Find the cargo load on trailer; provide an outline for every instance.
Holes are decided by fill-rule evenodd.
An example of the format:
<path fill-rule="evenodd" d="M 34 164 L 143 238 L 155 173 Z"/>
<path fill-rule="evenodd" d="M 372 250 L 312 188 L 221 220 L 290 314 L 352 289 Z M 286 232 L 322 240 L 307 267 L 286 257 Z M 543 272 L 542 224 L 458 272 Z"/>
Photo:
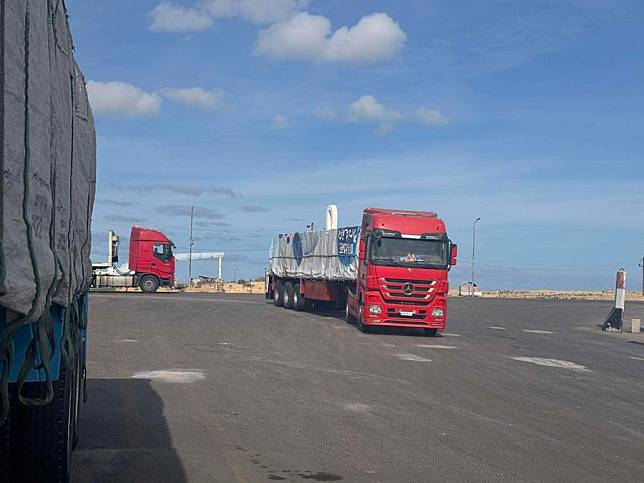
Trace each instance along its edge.
<path fill-rule="evenodd" d="M 94 124 L 83 75 L 74 59 L 74 51 L 64 0 L 13 0 L 0 3 L 1 50 L 0 139 L 1 144 L 0 237 L 0 473 L 4 481 L 64 481 L 68 479 L 71 450 L 75 443 L 80 387 L 85 375 L 85 345 L 87 314 L 87 292 L 91 283 L 91 216 L 94 202 L 96 171 L 96 148 Z"/>
<path fill-rule="evenodd" d="M 337 209 L 333 205 L 328 208 L 327 230 L 274 235 L 272 243 L 266 278 L 266 296 L 273 299 L 275 305 L 300 310 L 314 306 L 316 302 L 332 302 L 344 306 L 348 320 L 354 320 L 362 331 L 374 326 L 391 326 L 423 328 L 430 336 L 446 326 L 448 282 L 448 271 L 456 262 L 457 246 L 449 240 L 443 221 L 433 212 L 369 208 L 364 210 L 361 226 L 337 228 Z"/>
<path fill-rule="evenodd" d="M 359 227 L 351 227 L 331 230 L 274 235 L 269 259 L 271 273 L 281 277 L 300 277 L 312 279 L 343 281 L 355 281 L 357 274 L 357 246 L 360 231 Z"/>

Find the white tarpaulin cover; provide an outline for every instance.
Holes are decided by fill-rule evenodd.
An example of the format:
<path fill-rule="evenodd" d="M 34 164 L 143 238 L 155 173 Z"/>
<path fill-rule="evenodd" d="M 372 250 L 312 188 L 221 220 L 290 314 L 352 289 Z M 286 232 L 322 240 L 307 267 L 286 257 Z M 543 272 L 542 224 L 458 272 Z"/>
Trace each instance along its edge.
<path fill-rule="evenodd" d="M 96 168 L 96 149 L 94 123 L 86 92 L 85 81 L 73 58 L 73 47 L 64 0 L 2 0 L 1 19 L 2 90 L 1 94 L 0 137 L 2 157 L 0 228 L 0 305 L 36 321 L 51 301 L 67 307 L 73 297 L 86 290 L 91 283 L 90 240 L 90 227 L 95 188 Z"/>
<path fill-rule="evenodd" d="M 331 230 L 306 232 L 276 235 L 273 239 L 269 256 L 270 268 L 271 273 L 280 277 L 293 277 L 325 280 L 348 281 L 355 280 L 357 272 L 357 249 L 360 236 L 359 227 L 351 227 Z"/>

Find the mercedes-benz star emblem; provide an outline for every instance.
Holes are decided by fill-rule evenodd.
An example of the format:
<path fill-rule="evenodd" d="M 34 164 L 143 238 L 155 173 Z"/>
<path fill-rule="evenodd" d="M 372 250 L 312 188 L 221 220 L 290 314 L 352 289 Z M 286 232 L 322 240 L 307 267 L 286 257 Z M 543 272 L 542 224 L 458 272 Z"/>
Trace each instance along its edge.
<path fill-rule="evenodd" d="M 414 289 L 413 285 L 410 283 L 405 283 L 403 286 L 403 291 L 406 295 L 410 295 L 413 293 Z"/>

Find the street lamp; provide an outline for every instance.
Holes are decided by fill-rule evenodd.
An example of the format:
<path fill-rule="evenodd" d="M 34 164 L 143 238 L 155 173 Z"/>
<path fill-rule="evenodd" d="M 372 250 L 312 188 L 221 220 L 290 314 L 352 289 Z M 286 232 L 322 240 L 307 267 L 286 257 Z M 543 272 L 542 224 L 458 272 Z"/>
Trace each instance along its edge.
<path fill-rule="evenodd" d="M 473 226 L 473 235 L 472 254 L 471 287 L 471 296 L 474 297 L 475 285 L 474 279 L 475 267 L 475 254 L 476 232 L 476 224 L 481 218 L 479 217 L 474 220 Z"/>

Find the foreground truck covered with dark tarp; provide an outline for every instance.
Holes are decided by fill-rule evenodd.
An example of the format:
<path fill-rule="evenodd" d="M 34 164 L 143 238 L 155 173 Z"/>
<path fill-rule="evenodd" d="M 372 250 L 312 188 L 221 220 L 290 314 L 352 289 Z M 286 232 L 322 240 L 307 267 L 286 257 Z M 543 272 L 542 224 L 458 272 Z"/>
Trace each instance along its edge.
<path fill-rule="evenodd" d="M 90 228 L 96 177 L 96 148 L 94 124 L 83 75 L 75 62 L 65 3 L 61 0 L 2 0 L 0 9 L 1 59 L 0 139 L 1 143 L 0 240 L 0 481 L 65 481 L 69 479 L 72 450 L 77 441 L 78 412 L 85 379 L 87 310 L 87 292 L 92 280 Z"/>

